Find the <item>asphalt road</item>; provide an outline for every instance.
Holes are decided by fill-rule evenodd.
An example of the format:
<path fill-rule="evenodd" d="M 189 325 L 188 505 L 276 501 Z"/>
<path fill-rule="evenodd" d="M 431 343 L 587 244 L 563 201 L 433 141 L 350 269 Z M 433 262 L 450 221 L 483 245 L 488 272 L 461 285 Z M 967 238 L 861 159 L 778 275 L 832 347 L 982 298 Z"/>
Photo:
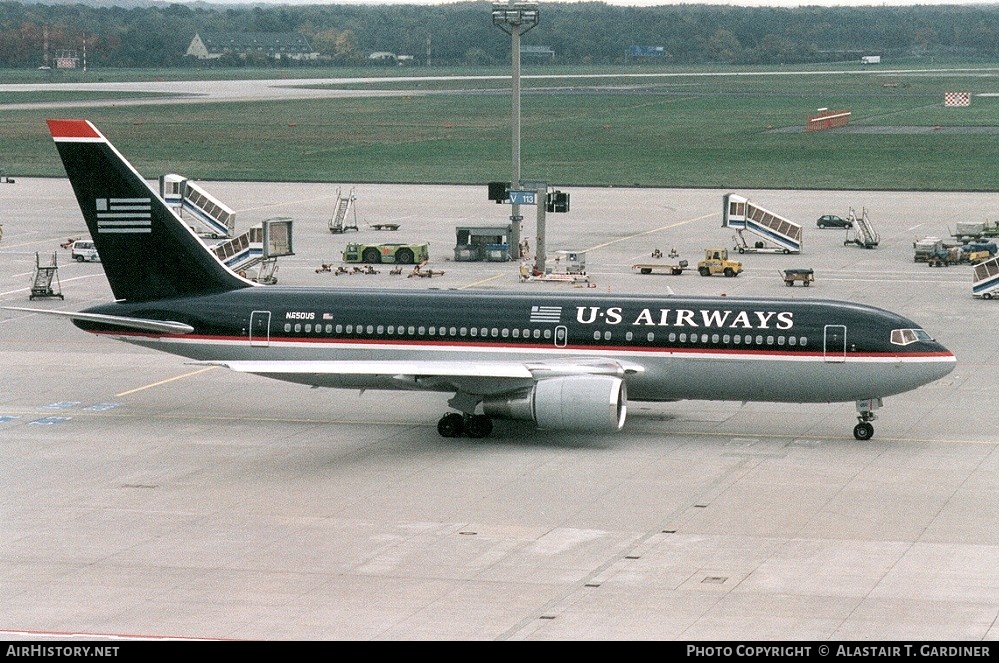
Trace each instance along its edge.
<path fill-rule="evenodd" d="M 89 336 L 64 321 L 21 312 L 0 312 L 0 636 L 13 640 L 126 637 L 271 639 L 999 640 L 999 435 L 991 398 L 998 391 L 997 303 L 972 299 L 970 267 L 929 268 L 911 260 L 914 237 L 947 234 L 959 220 L 994 219 L 995 194 L 745 191 L 741 195 L 806 226 L 802 255 L 742 255 L 747 271 L 737 279 L 633 275 L 630 265 L 674 247 L 692 263 L 709 246 L 731 246 L 731 232 L 720 227 L 722 190 L 572 189 L 570 214 L 548 216 L 548 248 L 584 250 L 594 287 L 610 292 L 660 292 L 836 298 L 883 306 L 913 318 L 956 353 L 959 365 L 945 380 L 885 401 L 872 441 L 853 440 L 854 404 L 794 405 L 695 401 L 632 405 L 624 431 L 610 436 L 552 435 L 501 421 L 489 440 L 441 439 L 434 428 L 447 399 L 439 394 L 317 390 L 185 363 L 179 358 Z M 237 209 L 240 230 L 271 215 L 294 217 L 296 256 L 280 259 L 279 282 L 330 287 L 564 289 L 570 286 L 519 282 L 514 264 L 451 262 L 455 225 L 502 223 L 509 209 L 490 202 L 480 187 L 356 186 L 359 232 L 337 237 L 327 231 L 336 185 L 205 183 L 207 190 Z M 86 234 L 67 182 L 22 179 L 0 186 L 0 304 L 76 310 L 111 298 L 99 264 L 73 264 L 59 242 Z M 353 240 L 430 241 L 433 280 L 396 275 L 340 276 L 315 272 Z M 882 237 L 877 250 L 843 245 L 844 231 L 815 229 L 819 214 L 844 214 L 866 208 Z M 58 255 L 61 299 L 27 301 L 36 256 Z M 811 266 L 817 277 L 811 289 L 784 287 L 778 269 Z M 373 231 L 369 223 L 400 223 L 395 233 Z"/>

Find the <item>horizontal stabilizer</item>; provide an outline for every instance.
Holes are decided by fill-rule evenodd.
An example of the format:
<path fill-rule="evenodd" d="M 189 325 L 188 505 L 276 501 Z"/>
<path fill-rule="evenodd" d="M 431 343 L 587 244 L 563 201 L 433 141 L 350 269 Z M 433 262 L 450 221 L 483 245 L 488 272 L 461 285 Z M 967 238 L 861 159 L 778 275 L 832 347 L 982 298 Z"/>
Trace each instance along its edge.
<path fill-rule="evenodd" d="M 19 311 L 66 317 L 70 319 L 110 325 L 149 332 L 173 334 L 188 334 L 194 331 L 193 327 L 184 323 L 172 321 L 151 320 L 131 317 L 105 314 L 50 310 L 16 307 L 2 307 L 6 310 Z"/>

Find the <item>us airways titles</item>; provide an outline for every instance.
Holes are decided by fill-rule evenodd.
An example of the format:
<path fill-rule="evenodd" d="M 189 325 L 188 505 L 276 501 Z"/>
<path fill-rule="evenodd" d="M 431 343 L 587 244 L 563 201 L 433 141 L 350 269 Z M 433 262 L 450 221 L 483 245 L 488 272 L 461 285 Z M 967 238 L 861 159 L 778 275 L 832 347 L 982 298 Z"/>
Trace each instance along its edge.
<path fill-rule="evenodd" d="M 632 319 L 632 314 L 626 314 L 621 307 L 579 306 L 577 310 L 576 321 L 585 325 L 600 322 L 611 325 L 628 324 L 635 326 L 648 326 L 714 328 L 764 329 L 789 330 L 794 326 L 793 311 L 742 311 L 707 309 L 643 309 Z M 632 320 L 629 324 L 626 320 Z"/>

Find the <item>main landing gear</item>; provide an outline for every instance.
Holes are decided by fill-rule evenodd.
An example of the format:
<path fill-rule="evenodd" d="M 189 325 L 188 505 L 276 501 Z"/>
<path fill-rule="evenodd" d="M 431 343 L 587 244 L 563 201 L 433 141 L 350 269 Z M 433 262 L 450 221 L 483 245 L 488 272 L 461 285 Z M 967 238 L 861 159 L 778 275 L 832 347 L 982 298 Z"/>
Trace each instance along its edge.
<path fill-rule="evenodd" d="M 858 400 L 856 403 L 859 423 L 855 426 L 853 431 L 854 437 L 858 440 L 865 441 L 871 439 L 874 433 L 874 427 L 870 422 L 878 418 L 874 411 L 882 405 L 882 401 L 879 397 L 878 399 L 872 399 Z"/>
<path fill-rule="evenodd" d="M 452 438 L 464 435 L 473 438 L 485 438 L 493 431 L 493 421 L 488 415 L 471 415 L 452 412 L 445 415 L 438 422 L 438 431 L 441 436 Z"/>

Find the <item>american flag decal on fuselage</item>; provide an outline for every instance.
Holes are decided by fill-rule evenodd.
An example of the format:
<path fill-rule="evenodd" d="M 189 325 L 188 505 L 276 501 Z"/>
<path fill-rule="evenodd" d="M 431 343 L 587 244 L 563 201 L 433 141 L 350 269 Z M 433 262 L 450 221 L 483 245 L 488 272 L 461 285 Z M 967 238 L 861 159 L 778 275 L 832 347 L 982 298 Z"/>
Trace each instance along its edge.
<path fill-rule="evenodd" d="M 539 323 L 557 323 L 561 322 L 561 317 L 562 307 L 558 306 L 531 306 L 530 322 Z"/>
<path fill-rule="evenodd" d="M 151 233 L 151 198 L 98 198 L 95 202 L 97 219 L 98 233 L 133 234 Z"/>

